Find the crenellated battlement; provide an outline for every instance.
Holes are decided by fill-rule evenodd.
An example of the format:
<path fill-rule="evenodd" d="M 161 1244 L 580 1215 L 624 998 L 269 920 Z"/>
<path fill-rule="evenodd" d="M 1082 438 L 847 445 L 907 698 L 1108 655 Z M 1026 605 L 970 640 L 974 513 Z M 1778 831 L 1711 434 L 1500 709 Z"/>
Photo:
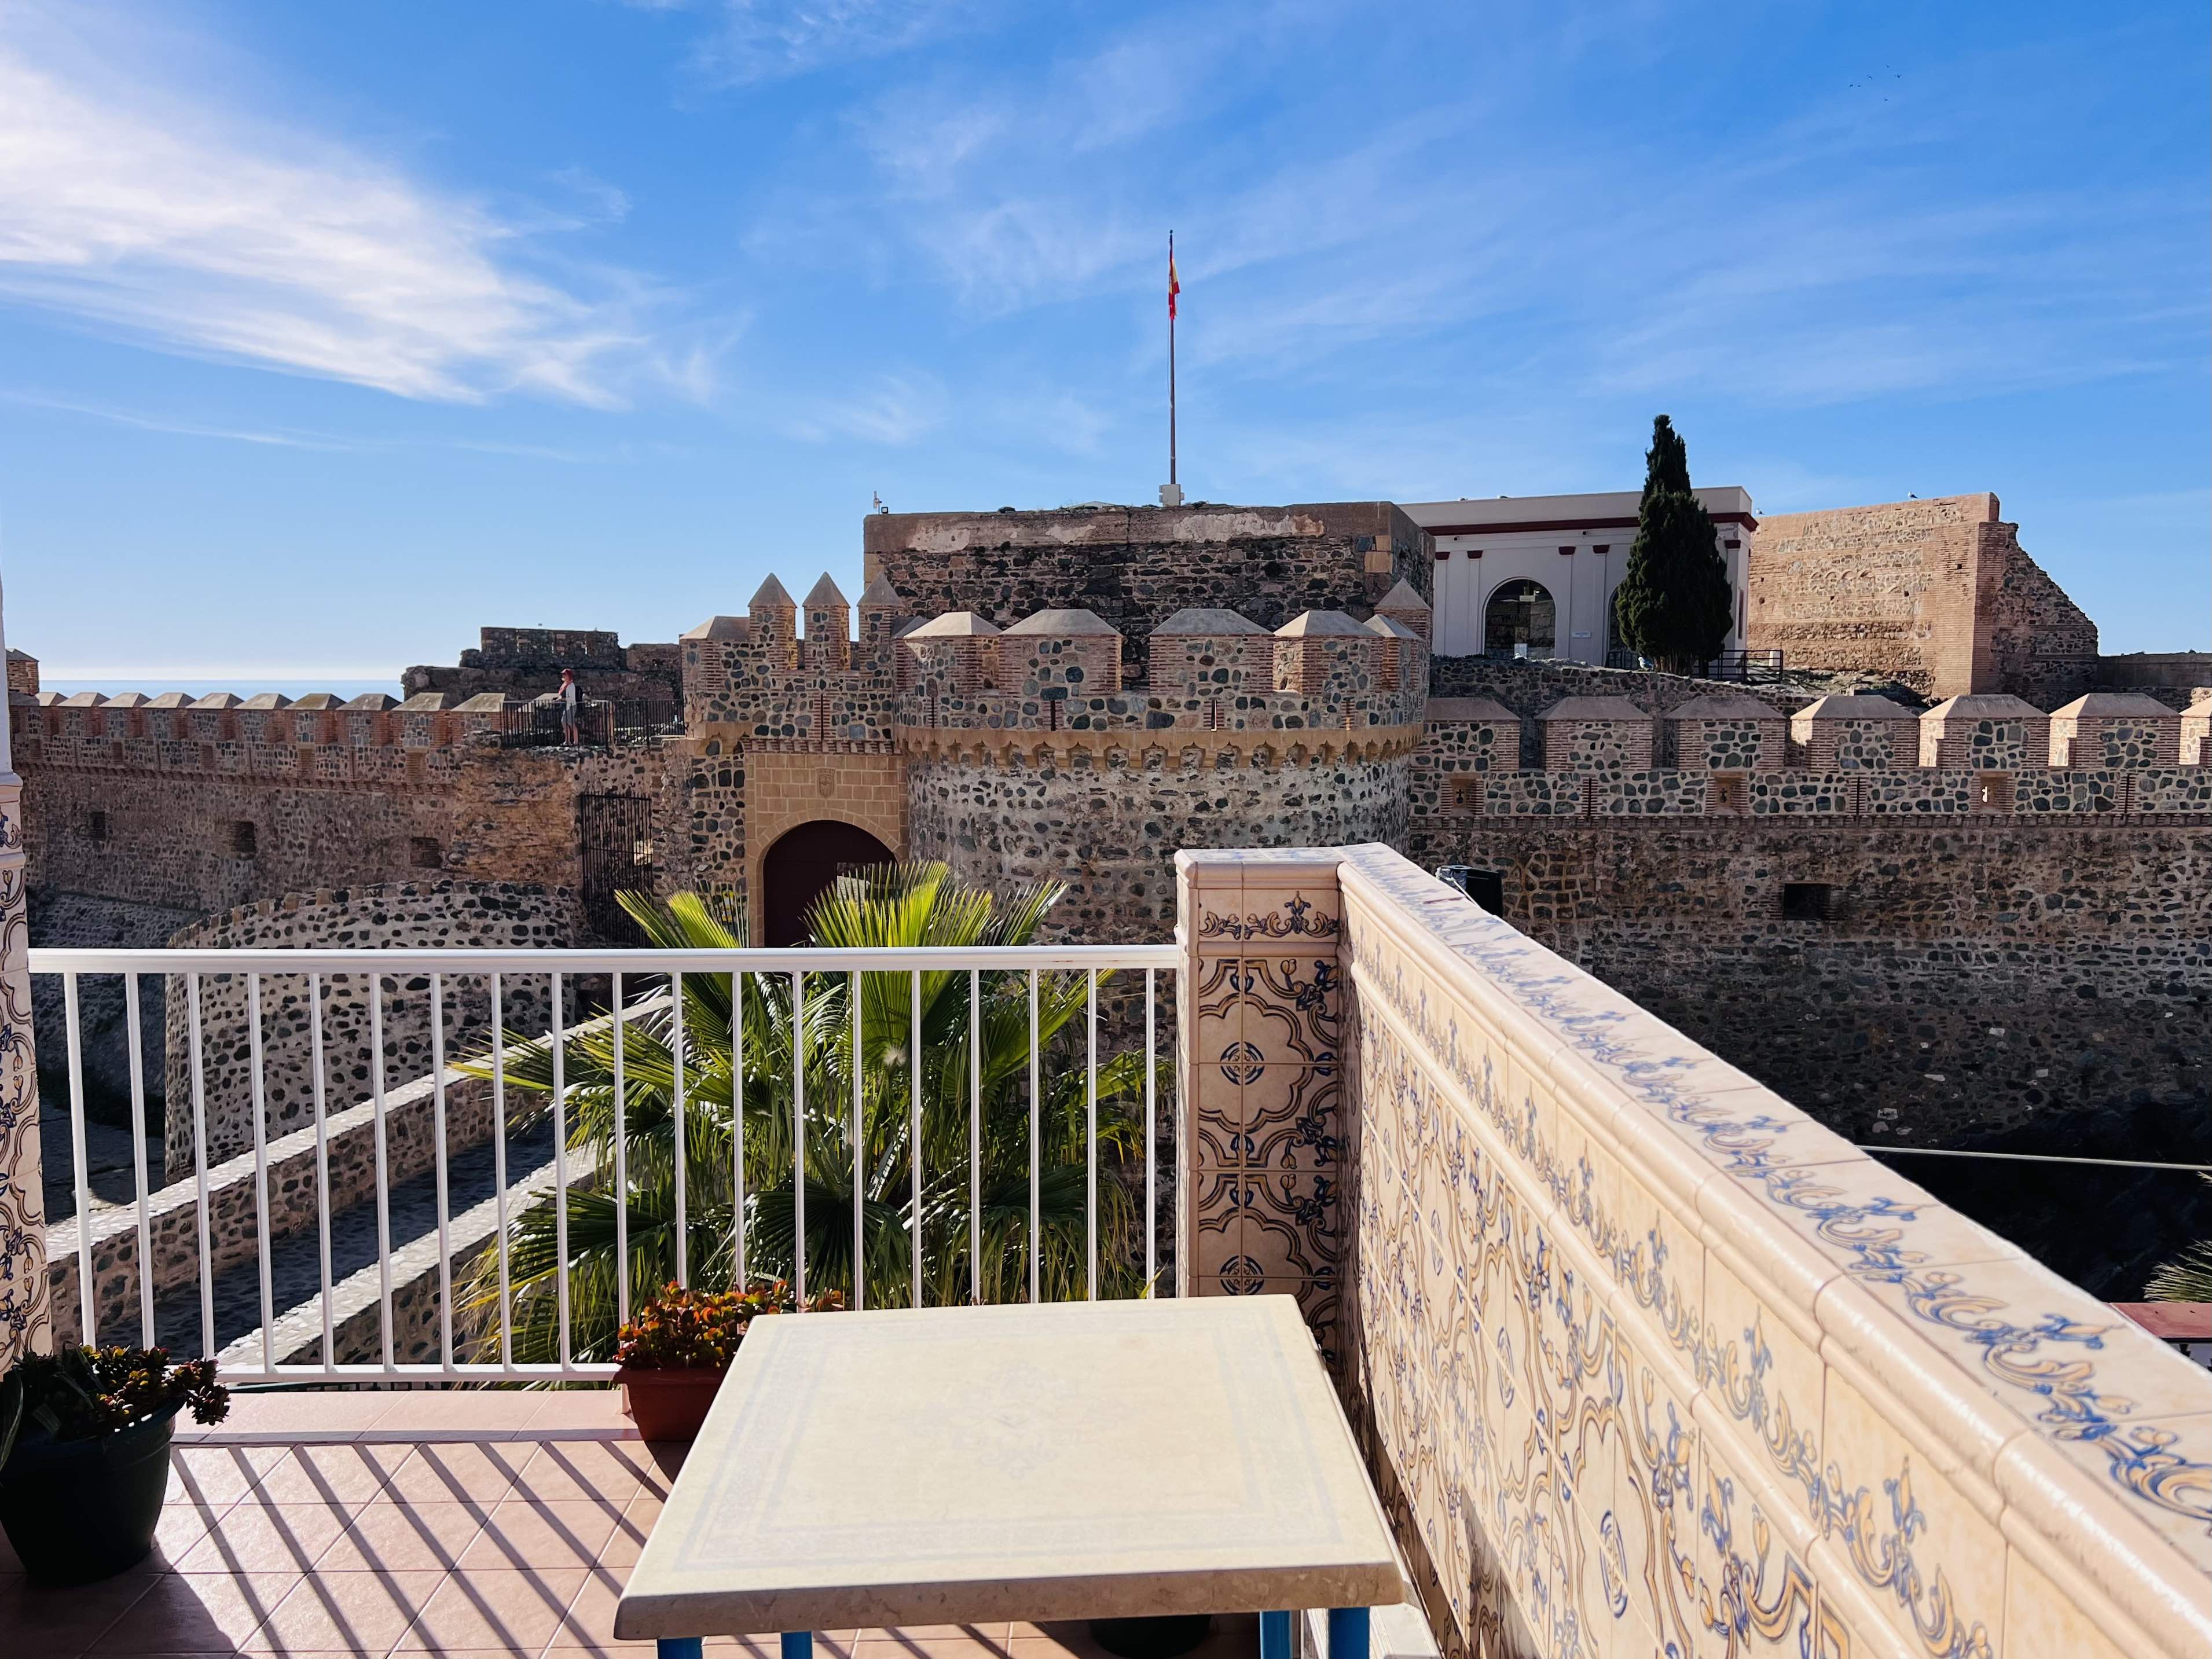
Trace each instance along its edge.
<path fill-rule="evenodd" d="M 764 581 L 744 617 L 717 616 L 684 635 L 686 726 L 710 752 L 766 741 L 850 744 L 890 740 L 900 729 L 1026 732 L 1357 730 L 1419 726 L 1427 701 L 1426 605 L 1402 582 L 1365 624 L 1338 611 L 1306 611 L 1272 633 L 1234 611 L 1188 610 L 1170 617 L 1148 636 L 1150 675 L 1127 678 L 1124 635 L 1095 612 L 1078 608 L 1048 608 L 1004 627 L 969 611 L 912 619 L 896 592 L 879 577 L 863 595 L 857 638 L 842 594 L 825 574 L 800 610 L 775 576 Z"/>
<path fill-rule="evenodd" d="M 11 729 L 17 757 L 36 764 L 162 772 L 195 772 L 315 781 L 384 781 L 420 776 L 424 764 L 458 765 L 458 751 L 492 744 L 543 726 L 549 699 L 526 699 L 492 691 L 464 699 L 449 693 L 425 692 L 403 701 L 376 692 L 346 700 L 322 692 L 292 699 L 273 692 L 242 698 L 233 693 L 145 695 L 89 691 L 63 696 L 52 692 L 10 694 Z M 586 699 L 582 723 L 604 738 L 607 705 Z"/>

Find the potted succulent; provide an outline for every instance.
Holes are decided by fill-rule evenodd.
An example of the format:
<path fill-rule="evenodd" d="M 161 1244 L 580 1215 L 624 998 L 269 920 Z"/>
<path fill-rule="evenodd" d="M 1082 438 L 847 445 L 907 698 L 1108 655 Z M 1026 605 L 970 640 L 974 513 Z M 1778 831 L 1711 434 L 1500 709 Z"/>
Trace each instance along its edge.
<path fill-rule="evenodd" d="M 217 1384 L 212 1360 L 173 1362 L 164 1348 L 71 1347 L 55 1355 L 26 1355 L 0 1388 L 0 1523 L 30 1577 L 51 1584 L 77 1584 L 118 1574 L 141 1561 L 151 1548 L 167 1484 L 170 1444 L 175 1415 L 188 1405 L 200 1424 L 217 1423 L 228 1413 L 228 1391 Z"/>
<path fill-rule="evenodd" d="M 689 1291 L 672 1282 L 621 1328 L 617 1349 L 617 1380 L 624 1389 L 626 1411 L 647 1441 L 688 1441 L 695 1437 L 753 1318 L 799 1310 L 800 1303 L 786 1281 L 777 1279 L 740 1291 L 710 1292 Z M 843 1307 L 842 1293 L 832 1291 L 806 1299 L 805 1311 L 831 1311 Z"/>

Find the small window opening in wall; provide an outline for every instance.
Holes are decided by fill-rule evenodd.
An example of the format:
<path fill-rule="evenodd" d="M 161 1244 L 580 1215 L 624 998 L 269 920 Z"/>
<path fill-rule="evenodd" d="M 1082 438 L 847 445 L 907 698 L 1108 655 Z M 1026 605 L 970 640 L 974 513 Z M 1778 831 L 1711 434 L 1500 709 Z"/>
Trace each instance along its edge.
<path fill-rule="evenodd" d="M 435 869 L 443 867 L 443 855 L 441 845 L 434 839 L 428 837 L 415 837 L 410 840 L 411 865 L 416 868 Z"/>
<path fill-rule="evenodd" d="M 1483 909 L 1493 915 L 1503 915 L 1503 874 L 1499 872 L 1487 871 L 1465 866 L 1443 866 L 1436 872 L 1439 878 L 1464 894 Z"/>
<path fill-rule="evenodd" d="M 1820 921 L 1830 921 L 1833 913 L 1833 888 L 1829 883 L 1792 882 L 1783 884 L 1781 910 L 1784 920 Z"/>
<path fill-rule="evenodd" d="M 105 842 L 109 836 L 109 821 L 107 813 L 101 810 L 93 810 L 88 813 L 87 828 L 88 838 L 94 842 Z"/>
<path fill-rule="evenodd" d="M 257 854 L 257 826 L 251 821 L 236 821 L 231 825 L 229 836 L 230 849 L 234 855 L 252 858 Z"/>

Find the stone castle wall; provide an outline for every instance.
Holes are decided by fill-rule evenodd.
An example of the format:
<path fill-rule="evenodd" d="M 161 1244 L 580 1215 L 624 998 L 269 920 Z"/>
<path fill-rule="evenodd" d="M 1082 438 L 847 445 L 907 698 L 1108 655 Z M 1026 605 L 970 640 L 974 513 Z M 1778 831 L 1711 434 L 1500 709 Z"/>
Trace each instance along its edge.
<path fill-rule="evenodd" d="M 885 580 L 921 617 L 972 610 L 1001 628 L 1042 610 L 1077 607 L 1094 611 L 1122 635 L 1127 660 L 1138 664 L 1151 629 L 1178 610 L 1230 605 L 1271 631 L 1306 611 L 1342 611 L 1361 619 L 1401 580 L 1426 598 L 1431 592 L 1432 558 L 1431 538 L 1400 509 L 1387 501 L 1279 507 L 1105 507 L 1023 513 L 879 514 L 865 520 L 866 577 Z"/>
<path fill-rule="evenodd" d="M 2192 814 L 2097 811 L 2087 796 L 2057 790 L 2028 801 L 2078 811 L 1717 817 L 1701 810 L 1654 819 L 1578 814 L 1416 819 L 1403 847 L 1424 867 L 1462 863 L 1502 874 L 1505 918 L 1858 1140 L 1894 1135 L 1935 1146 L 1999 1130 L 2042 1111 L 2100 1109 L 2131 1100 L 2201 1101 L 2212 1083 L 2212 775 L 2197 775 Z M 1824 915 L 1786 916 L 1785 886 L 1818 884 Z"/>
<path fill-rule="evenodd" d="M 1755 534 L 1747 573 L 1747 647 L 1781 650 L 1791 665 L 1881 673 L 1932 697 L 1998 691 L 2054 703 L 2080 695 L 2097 682 L 2098 641 L 2095 626 L 2019 545 L 2016 525 L 2001 522 L 1996 496 L 1980 494 L 1766 517 Z"/>
<path fill-rule="evenodd" d="M 580 930 L 574 891 L 514 884 L 472 884 L 446 880 L 328 890 L 240 908 L 180 932 L 170 943 L 177 949 L 233 950 L 494 949 L 524 951 L 567 946 Z M 380 1000 L 382 1079 L 388 1089 L 434 1071 L 432 987 L 428 975 L 322 975 L 318 1002 L 306 973 L 270 973 L 260 976 L 264 1135 L 271 1139 L 312 1124 L 314 1112 L 313 1027 L 319 1018 L 325 1112 L 345 1110 L 373 1097 L 380 1052 L 372 1040 L 372 996 Z M 251 1149 L 253 1135 L 250 989 L 246 975 L 202 975 L 198 990 L 206 1158 L 216 1163 Z M 169 1169 L 191 1170 L 195 1141 L 189 995 L 185 975 L 171 975 L 167 989 L 165 1140 Z M 449 1060 L 462 1058 L 490 1037 L 491 986 L 485 975 L 451 975 L 441 981 L 443 1054 Z M 550 1006 L 547 975 L 516 973 L 501 977 L 501 1021 L 509 1030 L 544 1030 Z"/>
<path fill-rule="evenodd" d="M 1089 741 L 1076 736 L 1030 746 L 937 747 L 909 757 L 909 855 L 943 860 L 959 873 L 997 887 L 1054 878 L 1069 884 L 1070 893 L 1048 920 L 1054 934 L 1082 942 L 1149 942 L 1164 939 L 1175 925 L 1174 859 L 1179 848 L 1344 844 L 1358 839 L 1397 840 L 1405 833 L 1408 811 L 1403 755 L 1384 742 L 1255 743 L 1212 739 L 1210 734 L 1169 734 L 1170 742 Z"/>

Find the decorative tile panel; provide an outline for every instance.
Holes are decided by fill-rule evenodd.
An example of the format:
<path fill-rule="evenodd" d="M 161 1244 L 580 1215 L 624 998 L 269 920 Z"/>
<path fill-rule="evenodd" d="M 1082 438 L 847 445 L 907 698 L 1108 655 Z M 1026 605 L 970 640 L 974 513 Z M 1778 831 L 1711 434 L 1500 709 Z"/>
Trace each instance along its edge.
<path fill-rule="evenodd" d="M 1244 941 L 1225 941 L 1199 966 L 1212 1038 L 1253 1043 L 1246 1078 L 1199 1073 L 1188 1091 L 1258 1276 L 1289 1275 L 1336 1313 L 1346 1399 L 1445 1652 L 1570 1659 L 1766 1654 L 1844 1659 L 1992 1659 L 2053 1652 L 2050 1628 L 2130 1629 L 2127 1653 L 2178 1659 L 2212 1642 L 2212 1393 L 2200 1373 L 1734 1069 L 1382 848 L 1341 850 L 1334 962 L 1323 1018 L 1292 1014 L 1323 963 L 1318 950 L 1286 975 L 1258 973 Z M 1329 1154 L 1286 1125 L 1340 1124 Z M 1308 1206 L 1324 1168 L 1340 1183 L 1328 1209 Z M 1328 1037 L 1330 1099 L 1292 1097 L 1319 1084 Z M 1243 902 L 1239 923 L 1277 911 Z M 1309 1274 L 1326 1250 L 1334 1279 Z"/>
<path fill-rule="evenodd" d="M 38 1097 L 28 978 L 24 848 L 20 816 L 21 784 L 6 769 L 5 711 L 0 709 L 0 1374 L 27 1352 L 48 1351 L 52 1343 L 46 1257 Z"/>

